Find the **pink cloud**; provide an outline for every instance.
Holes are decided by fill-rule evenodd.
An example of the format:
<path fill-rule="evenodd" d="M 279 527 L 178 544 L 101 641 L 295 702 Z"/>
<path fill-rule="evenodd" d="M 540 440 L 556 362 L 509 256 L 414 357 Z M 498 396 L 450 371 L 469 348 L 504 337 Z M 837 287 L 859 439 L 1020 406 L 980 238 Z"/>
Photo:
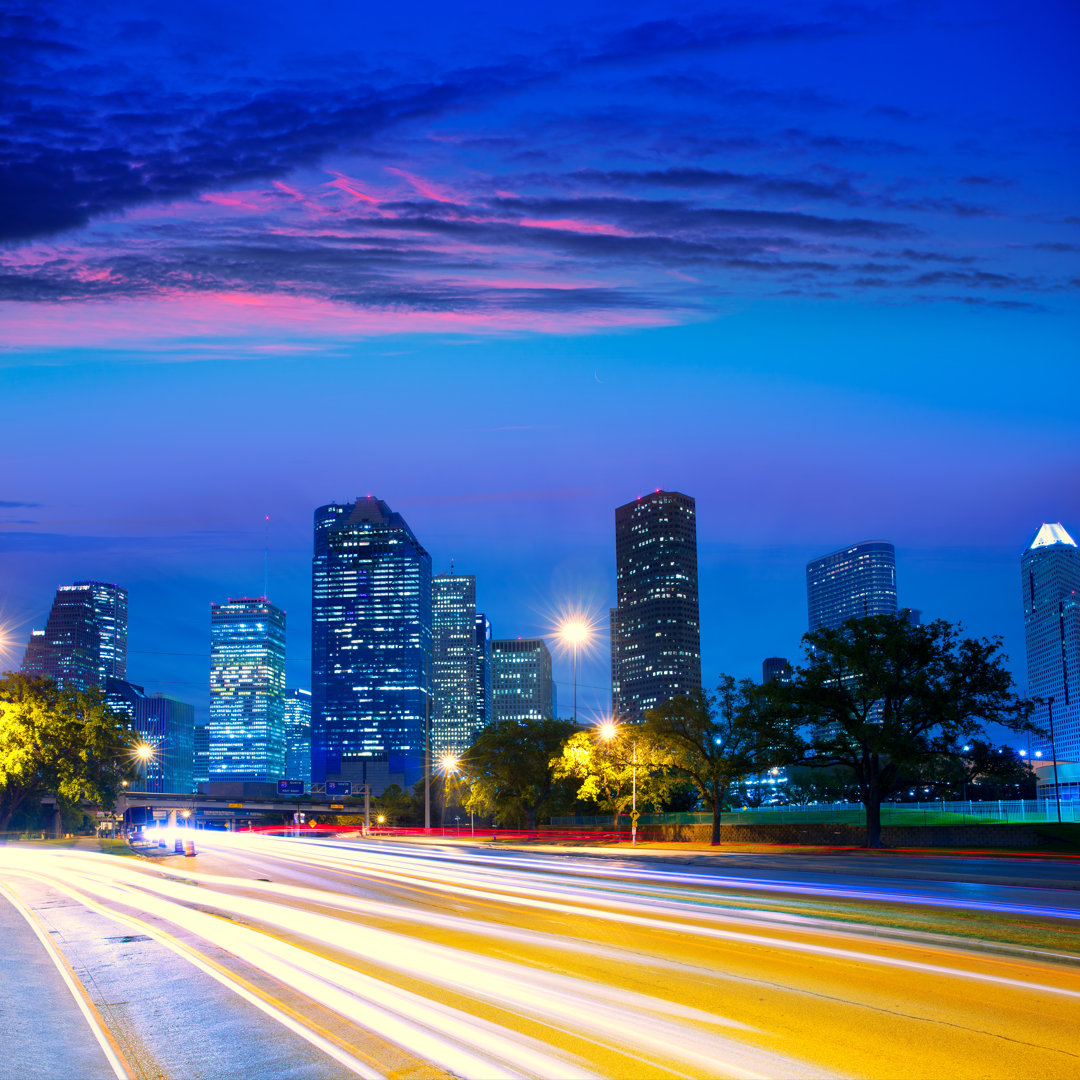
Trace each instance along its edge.
<path fill-rule="evenodd" d="M 435 201 L 450 203 L 465 201 L 449 192 L 447 188 L 438 189 L 433 184 L 426 180 L 399 168 L 387 166 L 388 171 L 400 176 L 424 196 Z"/>
<path fill-rule="evenodd" d="M 606 223 L 590 222 L 573 219 L 524 219 L 517 219 L 517 224 L 531 227 L 566 230 L 583 233 L 625 236 L 632 235 L 627 231 Z"/>

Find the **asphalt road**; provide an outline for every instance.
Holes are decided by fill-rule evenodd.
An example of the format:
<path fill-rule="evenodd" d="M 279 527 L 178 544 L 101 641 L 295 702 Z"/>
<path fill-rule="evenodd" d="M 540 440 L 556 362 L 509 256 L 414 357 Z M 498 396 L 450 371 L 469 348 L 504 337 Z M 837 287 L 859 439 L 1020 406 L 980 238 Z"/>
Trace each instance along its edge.
<path fill-rule="evenodd" d="M 218 834 L 208 836 L 197 858 L 133 859 L 79 850 L 0 848 L 0 876 L 14 897 L 47 927 L 119 1050 L 120 1076 L 173 1078 L 326 1077 L 666 1077 L 1070 1078 L 1080 1074 L 1080 914 L 1075 891 L 938 879 L 943 864 L 900 877 L 851 863 L 845 873 L 819 871 L 804 859 L 695 866 L 620 855 L 595 858 L 433 844 L 288 840 Z M 86 1047 L 94 1036 L 70 1018 L 50 1038 Z"/>

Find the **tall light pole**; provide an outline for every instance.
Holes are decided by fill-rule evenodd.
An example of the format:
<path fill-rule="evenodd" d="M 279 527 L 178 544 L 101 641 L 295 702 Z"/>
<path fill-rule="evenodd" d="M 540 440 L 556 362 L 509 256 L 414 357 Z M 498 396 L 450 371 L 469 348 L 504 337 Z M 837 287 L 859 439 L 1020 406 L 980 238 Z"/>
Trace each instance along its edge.
<path fill-rule="evenodd" d="M 636 739 L 632 744 L 632 846 L 636 846 L 636 835 L 638 815 L 636 809 Z M 620 729 L 613 719 L 599 725 L 599 735 L 606 741 L 611 741 L 617 738 Z"/>
<path fill-rule="evenodd" d="M 1053 723 L 1053 714 L 1052 707 L 1055 700 L 1055 696 L 1051 696 L 1047 699 L 1049 720 L 1049 727 L 1051 742 L 1051 749 L 1053 760 L 1053 769 L 1055 792 L 1057 815 L 1057 820 L 1060 825 L 1062 820 L 1061 813 L 1060 792 L 1060 788 L 1058 780 L 1058 769 L 1056 757 L 1056 747 Z"/>
<path fill-rule="evenodd" d="M 461 757 L 452 750 L 443 754 L 440 760 L 440 770 L 443 775 L 443 793 L 440 817 L 440 828 L 445 828 L 445 813 L 447 796 L 446 785 L 447 778 L 456 775 L 460 768 Z"/>
<path fill-rule="evenodd" d="M 592 626 L 585 618 L 578 616 L 569 616 L 561 621 L 557 628 L 558 637 L 565 646 L 571 649 L 573 658 L 573 721 L 577 723 L 578 658 L 580 648 L 589 642 L 592 634 Z"/>

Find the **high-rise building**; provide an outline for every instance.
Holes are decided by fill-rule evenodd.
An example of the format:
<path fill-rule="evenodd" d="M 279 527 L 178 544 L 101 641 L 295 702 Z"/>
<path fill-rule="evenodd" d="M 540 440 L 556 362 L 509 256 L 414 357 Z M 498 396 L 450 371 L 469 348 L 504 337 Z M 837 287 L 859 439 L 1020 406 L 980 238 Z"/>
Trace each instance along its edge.
<path fill-rule="evenodd" d="M 484 613 L 477 613 L 475 623 L 476 670 L 477 730 L 481 729 L 493 720 L 492 654 L 492 629 L 490 621 Z"/>
<path fill-rule="evenodd" d="M 209 746 L 209 780 L 214 781 L 274 781 L 285 778 L 284 690 L 286 613 L 264 598 L 242 598 L 211 606 L 211 652 Z"/>
<path fill-rule="evenodd" d="M 639 721 L 645 712 L 676 696 L 698 692 L 701 688 L 701 668 L 695 500 L 684 494 L 659 490 L 620 507 L 615 510 L 617 607 L 611 609 L 612 705 L 614 716 L 631 721 Z"/>
<path fill-rule="evenodd" d="M 128 596 L 126 589 L 117 585 L 92 581 L 81 581 L 58 587 L 44 631 L 33 632 L 25 654 L 22 669 L 27 674 L 52 678 L 63 688 L 76 690 L 103 689 L 107 678 L 126 679 L 127 666 Z"/>
<path fill-rule="evenodd" d="M 311 691 L 299 688 L 285 690 L 284 712 L 286 755 L 285 779 L 303 781 L 307 786 L 311 781 Z"/>
<path fill-rule="evenodd" d="M 390 755 L 419 759 L 423 754 L 428 697 L 432 626 L 431 559 L 402 517 L 381 500 L 368 496 L 351 504 L 322 506 L 314 514 L 312 637 L 312 781 L 319 783 L 341 773 L 343 759 Z"/>
<path fill-rule="evenodd" d="M 209 779 L 209 729 L 207 724 L 199 724 L 194 727 L 193 738 L 193 783 L 192 790 L 198 792 L 200 783 L 207 783 Z"/>
<path fill-rule="evenodd" d="M 780 657 L 768 657 L 762 661 L 762 684 L 777 682 L 783 684 L 787 684 L 791 682 L 793 671 L 792 667 L 786 658 Z"/>
<path fill-rule="evenodd" d="M 110 676 L 105 683 L 105 702 L 116 712 L 126 717 L 127 726 L 150 750 L 149 756 L 137 766 L 137 778 L 131 783 L 131 790 L 159 793 L 189 793 L 193 791 L 194 706 L 159 693 L 146 695 L 145 688 Z"/>
<path fill-rule="evenodd" d="M 543 639 L 522 639 L 493 640 L 492 645 L 492 686 L 493 720 L 498 721 L 519 721 L 553 718 L 555 709 L 551 654 Z"/>
<path fill-rule="evenodd" d="M 807 564 L 806 573 L 809 630 L 838 629 L 847 619 L 897 613 L 895 550 L 892 544 L 877 539 L 853 545 L 812 560 Z"/>
<path fill-rule="evenodd" d="M 1021 556 L 1021 569 L 1029 696 L 1047 702 L 1053 697 L 1052 711 L 1054 747 L 1048 737 L 1032 743 L 1047 759 L 1053 754 L 1059 761 L 1080 762 L 1080 549 L 1062 525 L 1043 523 Z M 1035 719 L 1042 727 L 1049 728 L 1049 705 L 1038 706 Z M 1062 780 L 1062 794 L 1067 786 Z"/>
<path fill-rule="evenodd" d="M 433 641 L 431 723 L 432 751 L 436 758 L 447 750 L 461 752 L 469 746 L 479 727 L 478 686 L 477 625 L 475 576 L 450 573 L 433 576 L 432 581 L 432 637 Z"/>

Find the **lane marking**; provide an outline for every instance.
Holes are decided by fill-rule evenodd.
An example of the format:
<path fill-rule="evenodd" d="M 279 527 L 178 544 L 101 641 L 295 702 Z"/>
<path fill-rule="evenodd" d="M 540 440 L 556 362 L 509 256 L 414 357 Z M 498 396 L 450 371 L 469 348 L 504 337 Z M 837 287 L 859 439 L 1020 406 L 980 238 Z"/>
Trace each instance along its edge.
<path fill-rule="evenodd" d="M 118 1080 L 136 1080 L 136 1075 L 112 1035 L 99 1011 L 90 998 L 84 986 L 45 928 L 39 917 L 20 897 L 4 884 L 0 882 L 0 892 L 24 918 L 50 957 L 83 1015 Z"/>

